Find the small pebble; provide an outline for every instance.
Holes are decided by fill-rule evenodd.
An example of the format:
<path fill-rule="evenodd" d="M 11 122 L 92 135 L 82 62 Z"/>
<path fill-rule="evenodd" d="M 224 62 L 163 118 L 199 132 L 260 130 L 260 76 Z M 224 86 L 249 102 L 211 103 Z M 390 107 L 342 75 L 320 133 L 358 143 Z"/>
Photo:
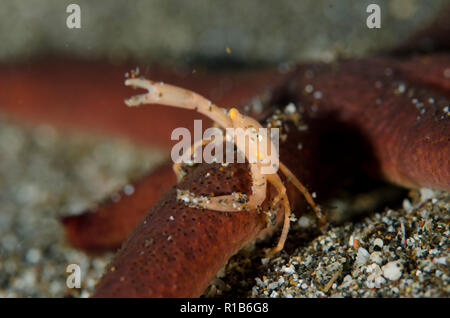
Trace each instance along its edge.
<path fill-rule="evenodd" d="M 369 259 L 370 255 L 368 251 L 365 249 L 361 247 L 358 250 L 358 251 L 355 263 L 359 265 L 365 265 Z"/>
<path fill-rule="evenodd" d="M 383 262 L 382 253 L 377 251 L 376 251 L 371 254 L 369 259 L 370 261 L 375 263 L 379 265 Z"/>
<path fill-rule="evenodd" d="M 374 247 L 374 249 L 379 250 L 381 250 L 384 244 L 382 239 L 378 238 L 376 238 L 373 243 Z"/>
<path fill-rule="evenodd" d="M 37 264 L 40 261 L 41 257 L 41 251 L 35 248 L 33 248 L 29 250 L 26 255 L 26 259 L 29 263 L 33 264 Z"/>
<path fill-rule="evenodd" d="M 382 267 L 383 275 L 385 277 L 390 280 L 395 281 L 399 279 L 401 277 L 402 273 L 402 267 L 399 261 L 393 261 L 388 263 Z"/>

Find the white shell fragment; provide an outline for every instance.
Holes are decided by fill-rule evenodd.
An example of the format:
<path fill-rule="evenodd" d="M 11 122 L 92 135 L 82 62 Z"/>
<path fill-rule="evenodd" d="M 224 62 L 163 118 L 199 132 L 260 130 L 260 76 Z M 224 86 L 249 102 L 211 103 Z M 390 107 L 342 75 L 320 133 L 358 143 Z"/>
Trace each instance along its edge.
<path fill-rule="evenodd" d="M 390 280 L 395 281 L 399 279 L 402 275 L 402 266 L 400 262 L 398 261 L 393 261 L 388 263 L 382 267 L 383 275 L 385 277 Z"/>
<path fill-rule="evenodd" d="M 361 265 L 365 265 L 367 262 L 370 256 L 369 252 L 365 249 L 361 247 L 358 250 L 357 256 L 356 259 L 356 264 Z"/>

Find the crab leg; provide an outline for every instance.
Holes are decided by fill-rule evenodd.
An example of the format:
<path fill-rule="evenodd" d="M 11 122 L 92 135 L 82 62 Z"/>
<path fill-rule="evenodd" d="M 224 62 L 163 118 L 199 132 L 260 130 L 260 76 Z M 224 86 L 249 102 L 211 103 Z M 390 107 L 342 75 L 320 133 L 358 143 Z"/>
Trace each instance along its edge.
<path fill-rule="evenodd" d="M 217 122 L 222 128 L 231 127 L 231 123 L 226 111 L 223 109 L 213 104 L 208 100 L 202 96 L 194 92 L 175 86 L 161 82 L 157 83 L 149 80 L 138 78 L 134 78 L 125 80 L 125 85 L 137 88 L 147 89 L 148 93 L 133 96 L 125 101 L 126 105 L 131 107 L 143 104 L 158 104 L 195 110 Z"/>
<path fill-rule="evenodd" d="M 312 197 L 312 196 L 306 188 L 292 172 L 282 163 L 280 163 L 280 169 L 283 173 L 288 179 L 298 190 L 303 195 L 305 199 L 312 208 L 318 220 L 323 224 L 326 222 L 325 216 L 323 214 L 319 206 L 316 205 Z"/>
<path fill-rule="evenodd" d="M 282 250 L 286 241 L 290 226 L 291 209 L 288 198 L 286 194 L 286 189 L 282 182 L 280 178 L 277 174 L 270 174 L 267 178 L 270 183 L 276 187 L 278 194 L 274 197 L 272 201 L 274 205 L 277 205 L 280 200 L 282 201 L 284 212 L 284 219 L 283 223 L 282 232 L 277 244 L 267 255 L 269 257 L 273 255 Z"/>

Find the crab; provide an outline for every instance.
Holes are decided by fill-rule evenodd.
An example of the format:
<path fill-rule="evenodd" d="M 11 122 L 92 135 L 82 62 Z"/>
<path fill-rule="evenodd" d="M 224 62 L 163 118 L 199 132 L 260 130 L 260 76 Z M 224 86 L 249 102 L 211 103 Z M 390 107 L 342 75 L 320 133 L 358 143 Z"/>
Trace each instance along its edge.
<path fill-rule="evenodd" d="M 234 140 L 238 152 L 243 153 L 249 164 L 252 181 L 251 195 L 235 193 L 226 195 L 205 197 L 192 194 L 179 193 L 178 199 L 187 202 L 195 202 L 198 208 L 221 212 L 238 212 L 244 210 L 261 210 L 261 205 L 267 198 L 267 185 L 272 185 L 278 193 L 271 199 L 271 206 L 277 210 L 281 208 L 284 214 L 284 220 L 281 235 L 276 246 L 267 255 L 272 256 L 283 249 L 289 231 L 291 215 L 291 208 L 284 184 L 276 170 L 265 174 L 262 168 L 266 163 L 267 155 L 262 150 L 265 145 L 269 145 L 273 156 L 276 151 L 274 143 L 270 134 L 261 132 L 264 127 L 254 118 L 244 115 L 234 107 L 228 110 L 213 103 L 201 95 L 189 90 L 160 82 L 156 82 L 142 78 L 130 78 L 125 81 L 125 85 L 135 88 L 147 89 L 147 93 L 134 96 L 125 100 L 126 106 L 133 107 L 145 104 L 157 104 L 194 110 L 210 118 L 216 124 L 225 131 L 225 137 L 216 142 L 222 142 L 226 140 Z M 304 197 L 313 210 L 320 222 L 325 224 L 325 218 L 320 208 L 314 201 L 312 196 L 307 189 L 283 162 L 269 163 L 280 170 L 288 182 L 291 182 Z M 230 135 L 230 130 L 226 128 L 240 128 L 248 134 L 249 140 L 256 141 L 253 147 L 239 139 L 238 133 Z M 173 169 L 179 181 L 183 175 L 183 162 L 174 162 Z M 197 148 L 209 143 L 209 140 L 202 139 L 194 144 L 187 155 L 191 156 Z M 250 160 L 255 157 L 258 160 Z"/>

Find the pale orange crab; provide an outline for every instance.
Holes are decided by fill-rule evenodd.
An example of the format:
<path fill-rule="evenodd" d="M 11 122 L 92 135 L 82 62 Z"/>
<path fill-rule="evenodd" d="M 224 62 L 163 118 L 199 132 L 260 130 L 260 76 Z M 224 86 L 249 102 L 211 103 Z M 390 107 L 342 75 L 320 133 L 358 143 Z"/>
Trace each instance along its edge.
<path fill-rule="evenodd" d="M 258 147 L 249 147 L 237 141 L 236 146 L 237 150 L 243 152 L 249 164 L 252 180 L 251 195 L 235 193 L 218 196 L 197 196 L 193 194 L 179 192 L 177 198 L 188 203 L 194 202 L 198 208 L 224 212 L 235 212 L 246 210 L 258 209 L 266 199 L 267 181 L 277 189 L 277 195 L 273 198 L 272 206 L 276 208 L 280 206 L 284 209 L 284 221 L 281 236 L 276 246 L 269 252 L 270 256 L 282 250 L 284 246 L 290 226 L 291 208 L 286 192 L 286 188 L 277 172 L 265 174 L 261 172 L 264 155 L 260 152 Z M 195 110 L 211 119 L 220 127 L 225 130 L 229 128 L 241 128 L 247 131 L 251 139 L 258 140 L 258 145 L 265 145 L 270 144 L 271 150 L 275 149 L 270 134 L 261 134 L 259 129 L 264 127 L 258 121 L 239 112 L 236 108 L 232 108 L 228 111 L 224 108 L 215 105 L 210 101 L 197 93 L 178 87 L 160 82 L 155 82 L 141 78 L 130 78 L 125 81 L 125 85 L 148 90 L 147 93 L 134 96 L 125 101 L 127 106 L 138 106 L 142 104 L 158 104 Z M 311 195 L 305 187 L 283 163 L 277 161 L 277 166 L 287 178 L 303 195 L 314 211 L 319 220 L 324 219 L 319 206 L 316 205 Z M 180 177 L 182 163 L 174 163 L 174 172 Z M 202 140 L 192 146 L 190 156 L 195 148 L 209 141 Z M 258 158 L 256 162 L 249 160 L 251 156 Z M 233 138 L 237 138 L 236 134 Z"/>

